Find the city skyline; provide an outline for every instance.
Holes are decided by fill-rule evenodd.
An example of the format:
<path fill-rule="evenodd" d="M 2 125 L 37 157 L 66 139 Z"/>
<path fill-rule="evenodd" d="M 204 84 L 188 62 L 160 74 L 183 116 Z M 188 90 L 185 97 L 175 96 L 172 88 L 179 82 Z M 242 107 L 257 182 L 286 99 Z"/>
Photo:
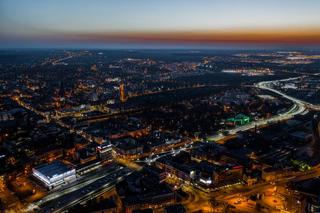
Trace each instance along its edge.
<path fill-rule="evenodd" d="M 130 213 L 271 213 L 320 213 L 320 0 L 95 0 L 0 0 L 0 212 L 53 213 L 105 212 Z"/>
<path fill-rule="evenodd" d="M 16 0 L 10 1 L 2 0 L 0 4 L 1 18 L 0 48 L 15 47 L 94 47 L 129 48 L 136 47 L 149 48 L 156 47 L 174 48 L 179 46 L 196 48 L 227 47 L 239 47 L 248 45 L 252 47 L 288 47 L 292 46 L 311 47 L 318 47 L 320 43 L 320 16 L 316 9 L 320 7 L 320 2 L 312 0 L 307 2 L 297 1 L 251 1 L 243 0 L 230 3 L 230 1 L 192 1 L 169 1 L 161 2 L 140 0 L 135 2 L 129 1 L 73 1 L 63 2 L 49 1 L 43 2 L 35 0 L 26 2 Z"/>

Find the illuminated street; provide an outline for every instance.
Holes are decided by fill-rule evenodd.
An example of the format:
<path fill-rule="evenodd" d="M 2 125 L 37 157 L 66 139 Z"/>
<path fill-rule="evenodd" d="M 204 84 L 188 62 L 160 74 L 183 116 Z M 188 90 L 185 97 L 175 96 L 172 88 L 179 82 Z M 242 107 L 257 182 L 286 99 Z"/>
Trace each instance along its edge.
<path fill-rule="evenodd" d="M 0 213 L 83 213 L 256 213 L 320 213 L 320 12 L 320 1 L 281 0 L 257 1 L 186 0 L 164 1 L 147 0 L 87 1 L 71 0 L 60 2 L 53 0 L 0 0 Z"/>

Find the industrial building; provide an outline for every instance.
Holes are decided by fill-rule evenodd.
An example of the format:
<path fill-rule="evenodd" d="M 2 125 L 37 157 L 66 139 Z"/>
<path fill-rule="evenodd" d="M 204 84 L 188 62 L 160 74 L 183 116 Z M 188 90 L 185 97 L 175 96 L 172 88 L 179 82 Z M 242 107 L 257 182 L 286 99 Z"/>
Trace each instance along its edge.
<path fill-rule="evenodd" d="M 46 164 L 33 168 L 33 176 L 35 177 L 43 183 L 48 189 L 52 189 L 57 186 L 74 181 L 76 178 L 76 171 L 75 169 L 70 167 L 59 161 L 53 161 L 53 162 Z"/>

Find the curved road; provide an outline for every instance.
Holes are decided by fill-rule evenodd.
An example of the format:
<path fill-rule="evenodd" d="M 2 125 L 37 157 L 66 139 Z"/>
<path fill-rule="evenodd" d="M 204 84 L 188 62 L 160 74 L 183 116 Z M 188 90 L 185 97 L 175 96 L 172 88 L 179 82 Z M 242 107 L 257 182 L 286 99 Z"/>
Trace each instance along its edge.
<path fill-rule="evenodd" d="M 260 127 L 268 124 L 276 122 L 290 119 L 299 114 L 305 114 L 308 112 L 308 108 L 314 109 L 319 111 L 320 107 L 300 100 L 293 97 L 287 95 L 281 92 L 270 87 L 271 84 L 281 81 L 287 81 L 296 79 L 298 78 L 291 78 L 287 79 L 261 82 L 254 85 L 256 87 L 260 89 L 267 90 L 277 94 L 288 100 L 292 101 L 294 104 L 287 112 L 271 117 L 271 118 L 259 120 L 242 126 L 236 127 L 232 129 L 229 130 L 229 134 L 232 135 L 237 133 L 241 131 L 245 131 L 257 127 L 255 126 Z M 223 139 L 227 136 L 219 134 L 218 134 L 208 137 L 209 141 L 210 140 L 218 141 Z"/>
<path fill-rule="evenodd" d="M 275 122 L 287 120 L 292 118 L 296 115 L 308 113 L 308 108 L 315 110 L 319 110 L 320 107 L 300 100 L 293 97 L 287 95 L 270 87 L 273 83 L 294 80 L 301 77 L 294 77 L 296 78 L 291 78 L 279 80 L 269 81 L 260 82 L 254 85 L 257 88 L 270 91 L 283 97 L 284 98 L 289 100 L 293 102 L 293 106 L 286 112 L 279 114 L 267 119 L 263 119 L 253 122 L 249 123 L 245 125 L 236 127 L 228 130 L 229 135 L 234 135 L 239 132 L 244 131 L 255 128 L 256 126 L 259 127 L 267 125 L 271 123 L 275 123 Z M 159 158 L 165 155 L 170 155 L 179 153 L 181 151 L 186 149 L 186 147 L 180 147 L 180 148 L 173 150 L 169 152 L 162 153 L 157 156 L 152 157 L 145 160 L 148 163 L 153 162 Z M 207 140 L 212 141 L 217 141 L 222 140 L 227 138 L 228 136 L 221 134 L 217 134 L 208 137 Z"/>

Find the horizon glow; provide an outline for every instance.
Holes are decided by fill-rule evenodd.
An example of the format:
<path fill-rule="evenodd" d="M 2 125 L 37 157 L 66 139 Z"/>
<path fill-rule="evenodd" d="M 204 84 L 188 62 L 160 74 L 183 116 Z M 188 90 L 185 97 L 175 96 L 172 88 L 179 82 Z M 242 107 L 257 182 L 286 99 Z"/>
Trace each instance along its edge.
<path fill-rule="evenodd" d="M 165 0 L 161 1 L 139 0 L 108 0 L 104 1 L 94 0 L 87 1 L 83 0 L 48 0 L 44 1 L 38 0 L 0 0 L 0 47 L 22 47 L 89 46 L 97 46 L 101 45 L 106 47 L 156 46 L 167 45 L 168 47 L 180 45 L 201 47 L 219 45 L 262 45 L 266 46 L 275 45 L 320 46 L 320 1 L 314 0 L 303 1 L 299 0 L 271 0 L 267 1 L 259 0 L 255 1 L 247 0 Z"/>

